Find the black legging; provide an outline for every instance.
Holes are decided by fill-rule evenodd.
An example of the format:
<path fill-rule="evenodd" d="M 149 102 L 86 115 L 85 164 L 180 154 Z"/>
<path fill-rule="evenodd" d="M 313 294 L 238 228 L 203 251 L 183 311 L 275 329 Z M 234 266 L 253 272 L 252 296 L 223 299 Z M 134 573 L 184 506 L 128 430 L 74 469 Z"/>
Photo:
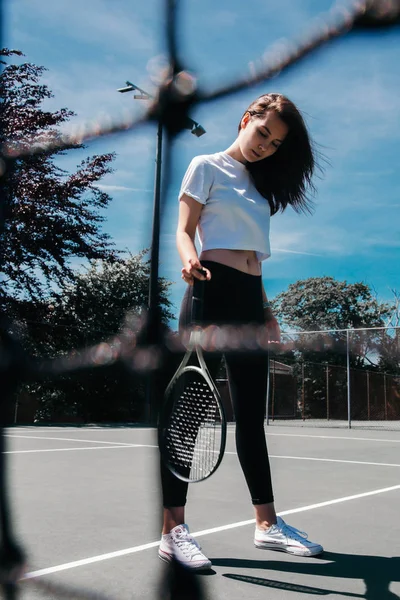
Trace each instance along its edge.
<path fill-rule="evenodd" d="M 242 353 L 225 356 L 229 386 L 236 422 L 236 445 L 239 459 L 254 505 L 273 502 L 272 482 L 264 429 L 268 365 L 266 356 Z M 262 277 L 250 275 L 233 268 L 210 261 L 202 261 L 203 265 L 211 271 L 212 277 L 205 285 L 203 319 L 204 324 L 228 325 L 259 324 L 265 323 L 262 302 Z M 188 484 L 175 477 L 164 465 L 161 460 L 161 476 L 164 507 L 184 506 L 186 503 Z M 191 324 L 191 311 L 193 287 L 188 285 L 182 303 L 179 322 L 180 331 Z M 210 354 L 205 357 L 211 375 L 215 380 L 221 361 L 221 356 Z"/>

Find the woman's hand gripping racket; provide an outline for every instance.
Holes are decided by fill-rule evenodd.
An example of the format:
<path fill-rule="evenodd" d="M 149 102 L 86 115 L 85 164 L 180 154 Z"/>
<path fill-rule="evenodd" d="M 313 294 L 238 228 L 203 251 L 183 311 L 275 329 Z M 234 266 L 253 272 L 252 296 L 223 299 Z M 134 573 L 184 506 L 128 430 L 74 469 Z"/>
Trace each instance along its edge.
<path fill-rule="evenodd" d="M 162 458 L 167 466 L 176 477 L 187 482 L 198 482 L 206 479 L 216 471 L 223 457 L 226 440 L 226 419 L 220 396 L 207 368 L 199 342 L 201 334 L 198 325 L 202 315 L 205 282 L 195 278 L 194 283 L 192 306 L 192 329 L 186 354 L 166 389 L 159 425 L 159 445 Z M 188 364 L 192 357 L 197 357 L 198 366 Z"/>

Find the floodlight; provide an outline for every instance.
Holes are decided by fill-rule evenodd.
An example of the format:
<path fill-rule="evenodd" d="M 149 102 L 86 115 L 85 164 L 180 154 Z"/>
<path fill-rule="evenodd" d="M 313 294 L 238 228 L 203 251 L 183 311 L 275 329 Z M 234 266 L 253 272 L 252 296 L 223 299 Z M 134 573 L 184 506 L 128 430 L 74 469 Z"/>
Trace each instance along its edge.
<path fill-rule="evenodd" d="M 134 91 L 138 92 L 133 97 L 134 99 L 139 100 L 149 100 L 155 98 L 153 96 L 142 89 L 138 86 L 129 81 L 126 81 L 126 86 L 117 90 L 117 91 L 122 93 Z M 185 120 L 184 128 L 190 130 L 193 135 L 200 137 L 206 133 L 205 129 L 198 123 L 191 118 L 187 117 Z"/>
<path fill-rule="evenodd" d="M 198 123 L 194 121 L 193 122 L 193 127 L 191 131 L 191 133 L 197 137 L 200 137 L 206 133 L 206 130 Z"/>
<path fill-rule="evenodd" d="M 121 88 L 117 89 L 118 92 L 123 93 L 130 92 L 134 90 L 136 88 L 133 86 L 128 86 Z"/>

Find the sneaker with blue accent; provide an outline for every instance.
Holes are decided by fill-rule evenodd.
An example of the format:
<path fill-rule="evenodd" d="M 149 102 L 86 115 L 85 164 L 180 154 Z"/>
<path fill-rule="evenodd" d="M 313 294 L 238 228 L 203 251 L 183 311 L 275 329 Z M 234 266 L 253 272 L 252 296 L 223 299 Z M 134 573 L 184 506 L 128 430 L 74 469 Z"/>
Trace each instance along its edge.
<path fill-rule="evenodd" d="M 190 569 L 197 570 L 209 570 L 211 567 L 211 561 L 202 553 L 201 548 L 197 541 L 190 535 L 188 525 L 182 524 L 173 528 L 170 533 L 162 536 L 159 548 L 159 558 L 167 562 L 171 562 L 174 557 L 179 562 L 184 566 Z"/>
<path fill-rule="evenodd" d="M 254 539 L 255 546 L 260 549 L 266 549 L 282 551 L 298 556 L 317 556 L 323 552 L 323 547 L 319 544 L 312 542 L 307 539 L 307 534 L 287 524 L 282 518 L 278 516 L 277 523 L 264 531 L 256 527 Z"/>

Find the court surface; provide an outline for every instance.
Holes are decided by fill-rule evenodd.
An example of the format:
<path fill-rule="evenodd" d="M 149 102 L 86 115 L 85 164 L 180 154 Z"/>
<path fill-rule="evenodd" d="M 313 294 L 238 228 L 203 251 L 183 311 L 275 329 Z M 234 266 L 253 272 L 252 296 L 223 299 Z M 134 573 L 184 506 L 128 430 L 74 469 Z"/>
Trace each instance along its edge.
<path fill-rule="evenodd" d="M 208 481 L 191 485 L 187 510 L 187 522 L 213 563 L 211 574 L 198 575 L 204 587 L 204 597 L 210 600 L 277 599 L 305 599 L 319 596 L 381 600 L 400 598 L 400 432 L 319 429 L 307 430 L 274 425 L 267 430 L 277 510 L 291 525 L 308 532 L 310 538 L 322 544 L 326 550 L 321 558 L 299 558 L 282 553 L 255 549 L 253 542 L 253 514 L 247 490 L 235 451 L 234 426 L 229 426 L 226 455 L 219 469 Z M 156 599 L 164 567 L 157 555 L 160 527 L 160 492 L 158 484 L 158 453 L 154 430 L 143 428 L 86 426 L 82 427 L 19 427 L 6 430 L 14 518 L 18 535 L 28 554 L 30 579 L 22 583 L 21 599 L 58 598 L 53 592 L 40 591 L 32 584 L 53 582 L 101 592 L 111 599 Z"/>

